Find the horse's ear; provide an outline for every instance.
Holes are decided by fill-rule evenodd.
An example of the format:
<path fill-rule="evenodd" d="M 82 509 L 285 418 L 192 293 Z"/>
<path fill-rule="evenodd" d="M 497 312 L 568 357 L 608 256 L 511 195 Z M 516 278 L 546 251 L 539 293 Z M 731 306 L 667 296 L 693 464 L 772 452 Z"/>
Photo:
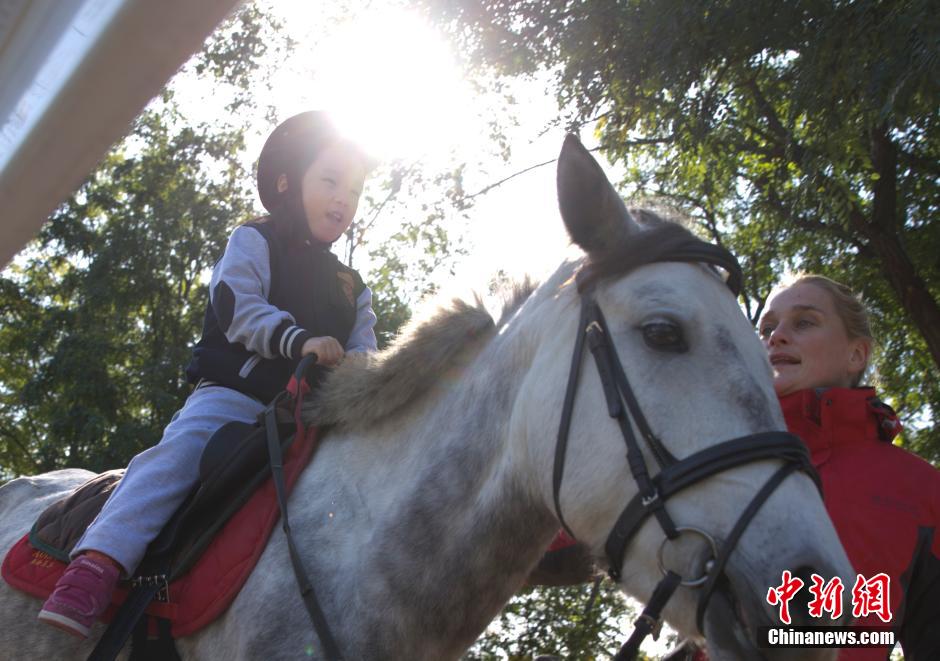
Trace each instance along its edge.
<path fill-rule="evenodd" d="M 636 225 L 627 212 L 622 200 L 608 180 L 600 166 L 575 135 L 568 134 L 564 140 L 557 168 L 557 189 L 560 211 L 571 240 L 589 254 L 602 252 L 619 244 Z"/>

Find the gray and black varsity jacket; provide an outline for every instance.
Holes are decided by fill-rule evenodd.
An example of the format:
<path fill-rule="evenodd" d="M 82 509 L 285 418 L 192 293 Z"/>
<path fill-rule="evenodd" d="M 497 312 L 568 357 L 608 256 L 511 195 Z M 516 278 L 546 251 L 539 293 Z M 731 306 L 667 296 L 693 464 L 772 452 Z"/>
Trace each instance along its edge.
<path fill-rule="evenodd" d="M 341 263 L 328 246 L 316 241 L 303 221 L 293 222 L 287 211 L 279 211 L 266 218 L 239 226 L 231 235 L 224 254 L 214 268 L 202 337 L 194 348 L 192 360 L 186 370 L 188 380 L 194 384 L 204 379 L 242 391 L 267 403 L 284 388 L 299 360 L 304 342 L 311 337 L 333 336 L 349 351 L 376 350 L 376 339 L 373 328 L 377 319 L 371 307 L 372 294 L 357 272 Z"/>

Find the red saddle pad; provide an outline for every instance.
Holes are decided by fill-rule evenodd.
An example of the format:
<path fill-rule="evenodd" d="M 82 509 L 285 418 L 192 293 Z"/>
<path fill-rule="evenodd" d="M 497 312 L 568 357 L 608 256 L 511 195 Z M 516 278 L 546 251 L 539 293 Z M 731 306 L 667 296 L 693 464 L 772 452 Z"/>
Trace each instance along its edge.
<path fill-rule="evenodd" d="M 269 477 L 222 528 L 190 571 L 170 584 L 166 603 L 155 601 L 147 608 L 147 613 L 170 620 L 172 637 L 178 638 L 192 634 L 212 622 L 227 609 L 246 581 L 261 554 L 280 515 L 273 480 Z M 0 575 L 11 586 L 41 599 L 48 597 L 67 565 L 30 546 L 27 534 L 8 552 L 0 569 Z M 310 427 L 302 439 L 295 439 L 284 456 L 285 485 L 290 492 L 316 448 L 317 430 Z M 129 590 L 122 584 L 117 589 L 111 605 L 102 618 L 110 622 Z"/>

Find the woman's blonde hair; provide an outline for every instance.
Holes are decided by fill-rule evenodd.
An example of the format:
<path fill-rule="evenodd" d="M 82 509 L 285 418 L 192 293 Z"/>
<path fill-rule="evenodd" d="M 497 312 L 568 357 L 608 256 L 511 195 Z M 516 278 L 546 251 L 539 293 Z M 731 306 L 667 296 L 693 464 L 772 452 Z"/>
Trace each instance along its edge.
<path fill-rule="evenodd" d="M 788 288 L 800 284 L 811 284 L 817 286 L 829 295 L 850 339 L 866 339 L 871 346 L 875 344 L 870 325 L 870 317 L 868 311 L 858 295 L 849 287 L 825 276 L 814 274 L 797 274 L 787 281 L 781 288 Z M 851 385 L 855 387 L 859 385 L 868 369 L 868 360 Z"/>

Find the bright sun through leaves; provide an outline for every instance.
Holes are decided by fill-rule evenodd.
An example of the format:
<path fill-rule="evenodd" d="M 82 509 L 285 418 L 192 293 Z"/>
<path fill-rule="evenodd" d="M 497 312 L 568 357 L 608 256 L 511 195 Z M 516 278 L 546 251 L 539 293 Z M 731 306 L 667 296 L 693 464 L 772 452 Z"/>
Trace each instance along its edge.
<path fill-rule="evenodd" d="M 328 109 L 342 127 L 378 156 L 385 159 L 437 156 L 468 138 L 470 97 L 447 45 L 441 37 L 416 17 L 401 9 L 363 14 L 338 27 L 317 51 L 315 68 L 317 85 L 323 107 Z"/>

